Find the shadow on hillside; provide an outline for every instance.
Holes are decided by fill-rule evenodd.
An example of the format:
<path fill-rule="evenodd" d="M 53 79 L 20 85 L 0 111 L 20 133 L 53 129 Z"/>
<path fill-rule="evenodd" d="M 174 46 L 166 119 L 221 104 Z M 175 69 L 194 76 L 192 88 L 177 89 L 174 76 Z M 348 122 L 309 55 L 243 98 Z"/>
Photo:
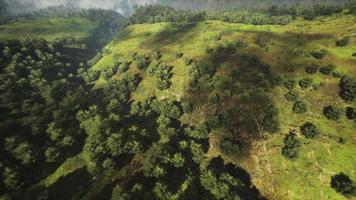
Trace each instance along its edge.
<path fill-rule="evenodd" d="M 153 46 L 157 47 L 164 46 L 174 43 L 187 42 L 189 41 L 189 39 L 193 38 L 195 34 L 192 30 L 197 26 L 197 22 L 192 22 L 188 23 L 171 23 L 167 24 L 163 31 L 160 32 L 153 36 L 152 39 L 148 40 L 148 41 L 143 43 L 142 45 L 147 46 Z"/>

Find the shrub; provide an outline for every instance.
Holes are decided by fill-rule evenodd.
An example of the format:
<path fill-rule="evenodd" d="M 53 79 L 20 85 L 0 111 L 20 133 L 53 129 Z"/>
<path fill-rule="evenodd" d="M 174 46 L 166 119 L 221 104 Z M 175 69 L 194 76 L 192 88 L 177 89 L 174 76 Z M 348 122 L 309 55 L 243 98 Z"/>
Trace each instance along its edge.
<path fill-rule="evenodd" d="M 289 90 L 293 90 L 296 84 L 295 80 L 288 80 L 284 82 L 284 86 Z"/>
<path fill-rule="evenodd" d="M 293 112 L 297 114 L 302 114 L 306 112 L 307 110 L 306 106 L 303 102 L 299 101 L 295 102 L 295 103 L 293 107 Z"/>
<path fill-rule="evenodd" d="M 351 55 L 354 57 L 356 57 L 356 52 L 355 52 Z"/>
<path fill-rule="evenodd" d="M 339 88 L 340 86 L 340 96 L 346 101 L 353 101 L 356 96 L 356 79 L 347 77 L 348 76 L 343 76 L 340 81 Z"/>
<path fill-rule="evenodd" d="M 354 108 L 352 107 L 348 107 L 347 106 L 346 111 L 345 113 L 347 118 L 351 120 L 356 120 L 356 112 Z"/>
<path fill-rule="evenodd" d="M 313 80 L 309 78 L 305 78 L 301 80 L 300 79 L 299 84 L 302 89 L 305 89 L 311 86 L 312 86 L 313 81 L 311 81 Z"/>
<path fill-rule="evenodd" d="M 319 132 L 315 125 L 309 122 L 306 123 L 301 126 L 301 131 L 303 135 L 307 138 L 313 138 L 319 134 Z"/>
<path fill-rule="evenodd" d="M 310 74 L 314 74 L 317 73 L 319 66 L 314 64 L 311 65 L 305 68 L 305 71 Z"/>
<path fill-rule="evenodd" d="M 298 157 L 299 150 L 300 146 L 300 142 L 297 137 L 297 136 L 294 132 L 290 132 L 284 139 L 284 146 L 282 149 L 282 155 L 289 159 L 294 159 Z"/>
<path fill-rule="evenodd" d="M 336 45 L 341 47 L 346 46 L 348 45 L 350 38 L 348 37 L 344 37 L 340 39 L 339 38 L 336 42 Z"/>
<path fill-rule="evenodd" d="M 298 95 L 295 91 L 291 90 L 285 94 L 285 97 L 287 101 L 289 101 L 294 102 L 298 100 Z"/>
<path fill-rule="evenodd" d="M 325 75 L 329 75 L 333 73 L 332 72 L 335 70 L 335 66 L 332 64 L 330 64 L 324 67 L 320 68 L 320 72 Z"/>
<path fill-rule="evenodd" d="M 340 116 L 341 113 L 339 109 L 330 105 L 331 106 L 328 106 L 324 107 L 323 112 L 323 113 L 328 119 L 333 120 L 337 120 L 341 117 Z"/>
<path fill-rule="evenodd" d="M 326 50 L 322 49 L 316 49 L 310 52 L 310 54 L 315 58 L 320 60 L 321 59 L 326 55 Z"/>
<path fill-rule="evenodd" d="M 350 196 L 354 194 L 355 187 L 352 180 L 346 175 L 343 173 L 339 173 L 341 174 L 334 175 L 331 179 L 331 180 L 330 184 L 333 189 L 339 193 L 340 193 L 346 196 Z"/>

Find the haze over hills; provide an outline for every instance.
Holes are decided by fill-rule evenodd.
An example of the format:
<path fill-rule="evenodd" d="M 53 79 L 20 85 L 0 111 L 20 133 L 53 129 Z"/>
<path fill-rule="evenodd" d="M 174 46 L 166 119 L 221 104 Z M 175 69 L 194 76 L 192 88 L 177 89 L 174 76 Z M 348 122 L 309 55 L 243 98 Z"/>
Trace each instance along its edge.
<path fill-rule="evenodd" d="M 8 5 L 8 11 L 13 14 L 16 14 L 24 12 L 28 12 L 52 6 L 64 5 L 82 8 L 99 8 L 115 10 L 126 17 L 132 14 L 135 6 L 139 5 L 154 4 L 158 4 L 167 5 L 175 8 L 184 9 L 195 9 L 200 8 L 217 9 L 230 8 L 228 9 L 239 8 L 261 8 L 268 7 L 272 5 L 291 5 L 298 4 L 302 5 L 322 3 L 331 4 L 341 4 L 349 1 L 347 0 L 315 0 L 311 1 L 307 0 L 251 0 L 247 1 L 243 0 L 99 0 L 101 1 L 93 0 L 4 0 Z"/>

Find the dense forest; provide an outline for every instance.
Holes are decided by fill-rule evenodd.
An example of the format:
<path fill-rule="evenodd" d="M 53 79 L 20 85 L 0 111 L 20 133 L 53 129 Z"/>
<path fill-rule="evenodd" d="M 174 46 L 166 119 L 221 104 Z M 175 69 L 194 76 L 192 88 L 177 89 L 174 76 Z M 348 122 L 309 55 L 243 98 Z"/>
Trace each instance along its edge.
<path fill-rule="evenodd" d="M 0 41 L 0 152 L 2 156 L 0 162 L 0 196 L 4 199 L 110 199 L 114 200 L 137 199 L 156 199 L 167 200 L 178 199 L 235 200 L 242 199 L 253 200 L 266 199 L 251 181 L 250 174 L 240 165 L 226 158 L 232 155 L 241 157 L 250 151 L 252 143 L 279 134 L 285 121 L 271 94 L 276 89 L 288 91 L 283 95 L 294 115 L 304 116 L 314 106 L 301 97 L 302 93 L 313 90 L 316 95 L 320 87 L 308 76 L 315 75 L 337 80 L 337 98 L 346 103 L 347 107 L 333 104 L 325 105 L 320 112 L 326 120 L 333 122 L 345 116 L 350 124 L 356 122 L 356 108 L 352 105 L 356 98 L 356 80 L 353 75 L 338 71 L 331 61 L 326 65 L 321 61 L 331 52 L 324 49 L 293 49 L 287 52 L 290 57 L 304 56 L 314 62 L 303 67 L 302 77 L 294 80 L 284 74 L 293 74 L 295 67 L 284 64 L 282 73 L 278 73 L 258 52 L 268 52 L 273 46 L 271 41 L 262 36 L 254 38 L 253 43 L 241 37 L 230 42 L 226 39 L 231 33 L 222 31 L 214 36 L 213 45 L 204 45 L 204 57 L 195 58 L 194 54 L 179 50 L 165 51 L 153 45 L 148 52 L 135 51 L 122 55 L 107 47 L 93 55 L 95 50 L 102 47 L 103 43 L 90 45 L 86 48 L 71 47 L 64 38 L 51 41 L 33 39 Z M 200 22 L 210 20 L 253 25 L 287 25 L 299 18 L 311 21 L 318 17 L 343 13 L 352 16 L 356 9 L 356 4 L 338 5 L 315 5 L 311 7 L 291 6 L 272 6 L 267 9 L 221 10 L 181 10 L 159 5 L 148 5 L 136 8 L 136 12 L 126 20 L 116 12 L 99 9 L 77 9 L 66 7 L 52 7 L 35 12 L 7 17 L 5 1 L 0 0 L 1 24 L 9 24 L 19 21 L 55 17 L 67 18 L 78 17 L 97 22 L 107 34 L 106 42 L 125 27 L 136 24 L 152 24 L 160 22 L 177 22 L 178 30 L 183 32 Z M 286 160 L 292 162 L 299 158 L 306 138 L 310 144 L 323 134 L 320 130 L 320 123 L 311 122 L 309 115 L 303 124 L 298 124 L 287 132 L 280 144 L 279 154 Z M 328 180 L 332 189 L 346 197 L 356 196 L 355 182 L 346 173 L 352 172 L 335 172 Z M 84 167 L 74 170 L 51 184 L 45 181 L 65 163 L 77 155 Z M 187 82 L 184 86 L 184 95 L 178 99 L 170 93 L 174 83 L 176 63 L 181 64 L 187 73 Z M 142 99 L 133 98 L 139 86 L 148 77 L 158 92 Z M 219 156 L 210 156 L 212 147 L 211 133 L 221 132 L 218 144 Z M 343 48 L 353 42 L 347 35 L 333 40 L 332 46 Z M 159 42 L 164 43 L 175 37 L 172 30 L 164 41 L 165 32 L 160 32 Z M 198 115 L 204 112 L 204 116 L 197 122 L 192 120 L 193 113 Z M 170 92 L 168 97 L 155 96 L 160 92 Z M 127 30 L 117 35 L 125 37 L 131 33 Z M 338 137 L 338 144 L 347 143 L 343 137 Z M 167 59 L 168 54 L 174 54 L 174 59 Z M 108 56 L 112 62 L 104 62 Z M 140 47 L 146 45 L 143 41 Z"/>

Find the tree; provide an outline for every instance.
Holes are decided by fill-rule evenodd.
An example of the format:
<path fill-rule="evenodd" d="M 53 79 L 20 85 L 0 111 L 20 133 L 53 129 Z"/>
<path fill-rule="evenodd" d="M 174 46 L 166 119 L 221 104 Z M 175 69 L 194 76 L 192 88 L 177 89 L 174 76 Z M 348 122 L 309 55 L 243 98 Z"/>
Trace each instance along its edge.
<path fill-rule="evenodd" d="M 306 106 L 303 102 L 299 101 L 297 101 L 293 106 L 293 112 L 297 114 L 302 114 L 306 112 L 307 111 L 307 107 Z"/>
<path fill-rule="evenodd" d="M 356 80 L 355 78 L 351 78 L 346 76 L 343 76 L 340 81 L 339 88 L 340 86 L 340 96 L 346 101 L 353 101 L 356 97 Z"/>
<path fill-rule="evenodd" d="M 336 44 L 336 46 L 342 47 L 347 46 L 350 40 L 350 38 L 348 37 L 343 37 L 339 39 L 338 39 L 335 44 Z"/>
<path fill-rule="evenodd" d="M 354 185 L 352 180 L 346 175 L 343 173 L 339 173 L 341 174 L 334 175 L 331 179 L 331 180 L 330 184 L 333 189 L 339 193 L 340 193 L 346 196 L 352 196 L 356 195 L 355 191 L 356 189 Z"/>
<path fill-rule="evenodd" d="M 298 93 L 292 90 L 288 91 L 285 95 L 286 100 L 287 100 L 291 102 L 295 102 L 297 101 L 299 96 Z"/>
<path fill-rule="evenodd" d="M 314 64 L 311 65 L 306 67 L 305 70 L 306 72 L 310 74 L 314 74 L 317 73 L 319 66 Z"/>
<path fill-rule="evenodd" d="M 324 106 L 323 113 L 328 119 L 333 120 L 338 120 L 340 117 L 341 113 L 340 109 L 337 108 L 333 106 L 330 105 L 325 107 Z"/>
<path fill-rule="evenodd" d="M 121 185 L 116 185 L 113 190 L 112 192 L 111 199 L 112 200 L 129 200 L 130 198 L 130 197 L 127 193 L 126 194 L 123 190 L 120 186 Z"/>
<path fill-rule="evenodd" d="M 356 120 L 356 110 L 352 107 L 347 107 L 346 110 L 346 114 L 345 112 L 346 115 L 349 120 Z"/>
<path fill-rule="evenodd" d="M 289 90 L 293 90 L 296 84 L 296 81 L 294 80 L 288 80 L 284 82 L 284 86 Z"/>
<path fill-rule="evenodd" d="M 289 159 L 294 159 L 298 157 L 299 150 L 300 146 L 300 142 L 295 133 L 291 131 L 290 133 L 286 135 L 283 142 L 284 142 L 284 146 L 282 149 L 282 155 Z"/>
<path fill-rule="evenodd" d="M 15 170 L 11 168 L 7 167 L 6 166 L 2 174 L 2 175 L 4 178 L 3 182 L 8 189 L 11 190 L 16 190 L 22 187 L 24 183 L 22 181 L 20 177 L 20 174 Z"/>
<path fill-rule="evenodd" d="M 335 69 L 335 65 L 331 64 L 326 65 L 328 66 L 322 67 L 320 69 L 320 73 L 321 73 L 325 75 L 331 75 L 333 73 Z"/>
<path fill-rule="evenodd" d="M 303 135 L 307 138 L 313 138 L 319 134 L 319 132 L 315 125 L 309 122 L 306 123 L 301 126 L 301 131 Z"/>
<path fill-rule="evenodd" d="M 313 57 L 320 60 L 321 59 L 326 55 L 326 50 L 322 49 L 316 49 L 314 50 L 313 50 L 310 52 Z"/>
<path fill-rule="evenodd" d="M 303 89 L 305 89 L 311 86 L 313 82 L 313 80 L 309 78 L 305 78 L 299 81 L 300 88 L 301 87 Z"/>

